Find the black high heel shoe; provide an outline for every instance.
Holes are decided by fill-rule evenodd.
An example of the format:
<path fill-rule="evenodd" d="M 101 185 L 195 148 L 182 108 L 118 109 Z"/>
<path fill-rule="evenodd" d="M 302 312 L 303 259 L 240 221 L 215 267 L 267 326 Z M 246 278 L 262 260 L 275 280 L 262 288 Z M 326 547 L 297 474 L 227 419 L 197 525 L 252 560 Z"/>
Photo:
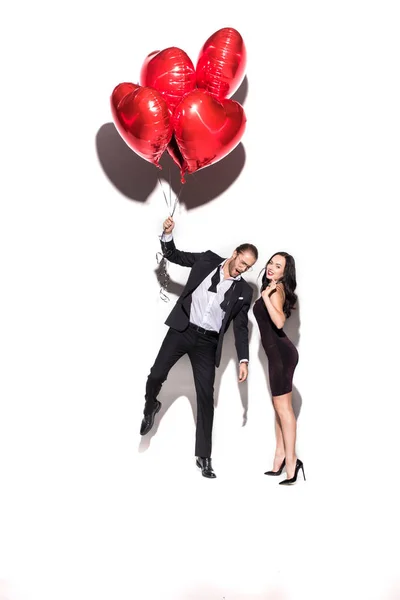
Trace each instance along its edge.
<path fill-rule="evenodd" d="M 265 475 L 279 476 L 282 472 L 283 468 L 284 468 L 286 463 L 285 462 L 285 458 L 284 458 L 282 463 L 278 471 L 268 471 L 263 474 L 267 474 Z"/>
<path fill-rule="evenodd" d="M 280 482 L 279 481 L 279 485 L 289 485 L 294 484 L 297 480 L 298 473 L 301 468 L 303 475 L 304 482 L 306 480 L 304 472 L 304 468 L 303 463 L 301 460 L 297 459 L 296 464 L 294 476 L 292 478 L 284 480 Z"/>

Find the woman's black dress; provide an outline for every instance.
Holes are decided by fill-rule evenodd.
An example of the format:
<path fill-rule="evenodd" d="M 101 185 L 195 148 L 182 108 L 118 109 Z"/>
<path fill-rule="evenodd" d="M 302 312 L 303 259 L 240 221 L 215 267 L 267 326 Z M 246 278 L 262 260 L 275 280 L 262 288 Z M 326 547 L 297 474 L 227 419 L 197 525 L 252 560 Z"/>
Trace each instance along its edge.
<path fill-rule="evenodd" d="M 278 329 L 274 324 L 261 296 L 255 303 L 253 307 L 253 311 L 260 330 L 262 344 L 268 358 L 269 374 L 271 392 L 273 396 L 279 396 L 291 392 L 293 376 L 298 360 L 298 353 L 296 348 L 286 335 L 282 329 Z"/>

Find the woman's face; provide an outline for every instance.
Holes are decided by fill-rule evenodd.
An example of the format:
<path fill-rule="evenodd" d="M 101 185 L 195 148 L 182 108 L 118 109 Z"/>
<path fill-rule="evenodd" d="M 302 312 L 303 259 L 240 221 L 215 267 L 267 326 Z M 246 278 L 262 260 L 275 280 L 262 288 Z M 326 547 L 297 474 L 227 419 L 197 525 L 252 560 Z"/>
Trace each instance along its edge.
<path fill-rule="evenodd" d="M 286 258 L 278 254 L 273 256 L 267 264 L 265 271 L 267 279 L 272 280 L 278 281 L 283 277 L 286 264 Z"/>

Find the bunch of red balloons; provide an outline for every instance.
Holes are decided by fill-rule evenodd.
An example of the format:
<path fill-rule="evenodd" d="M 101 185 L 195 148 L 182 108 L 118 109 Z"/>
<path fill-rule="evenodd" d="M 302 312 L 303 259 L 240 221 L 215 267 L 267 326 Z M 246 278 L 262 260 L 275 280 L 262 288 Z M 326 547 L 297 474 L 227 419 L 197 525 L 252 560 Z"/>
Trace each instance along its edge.
<path fill-rule="evenodd" d="M 111 97 L 111 109 L 116 128 L 129 147 L 139 155 L 160 168 L 159 160 L 166 149 L 180 169 L 183 183 L 185 173 L 193 173 L 222 159 L 237 146 L 244 132 L 246 119 L 243 107 L 237 102 L 229 99 L 242 83 L 246 64 L 246 51 L 243 39 L 239 32 L 232 28 L 223 28 L 212 34 L 202 47 L 195 67 L 187 54 L 176 46 L 150 53 L 145 60 L 140 72 L 140 85 L 129 83 L 121 83 L 115 87 Z"/>

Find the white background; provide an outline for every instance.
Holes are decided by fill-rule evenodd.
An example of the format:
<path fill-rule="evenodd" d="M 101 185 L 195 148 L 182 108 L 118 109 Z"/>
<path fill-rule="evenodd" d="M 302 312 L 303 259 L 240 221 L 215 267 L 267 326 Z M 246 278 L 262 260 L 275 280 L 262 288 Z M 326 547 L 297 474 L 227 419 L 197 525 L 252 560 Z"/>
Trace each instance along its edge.
<path fill-rule="evenodd" d="M 1 249 L 0 586 L 0 600 L 354 600 L 399 600 L 398 549 L 399 524 L 398 259 L 396 208 L 399 198 L 399 11 L 397 2 L 269 2 L 257 8 L 255 2 L 203 1 L 199 3 L 115 2 L 15 3 L 2 15 Z M 246 79 L 235 98 L 242 102 L 249 122 L 240 146 L 223 161 L 189 178 L 176 214 L 176 242 L 179 249 L 197 251 L 210 248 L 227 257 L 237 244 L 250 240 L 259 247 L 260 259 L 248 280 L 255 288 L 264 261 L 278 249 L 293 253 L 297 263 L 299 310 L 288 323 L 287 332 L 298 345 L 300 360 L 294 380 L 298 422 L 298 454 L 304 462 L 307 481 L 287 489 L 262 474 L 271 467 L 274 448 L 273 414 L 266 381 L 266 365 L 252 312 L 249 383 L 239 389 L 232 331 L 225 339 L 222 365 L 217 374 L 213 458 L 217 480 L 204 480 L 194 466 L 194 392 L 189 362 L 183 359 L 171 372 L 160 396 L 164 409 L 150 436 L 139 437 L 145 380 L 167 329 L 164 322 L 189 272 L 171 265 L 170 304 L 160 301 L 155 256 L 166 208 L 154 166 L 138 157 L 122 143 L 111 122 L 109 95 L 121 81 L 138 81 L 141 64 L 148 52 L 174 45 L 184 49 L 194 62 L 205 39 L 225 25 L 238 28 L 248 49 Z M 174 191 L 179 190 L 177 168 L 167 159 L 162 174 L 166 190 L 170 170 Z"/>

